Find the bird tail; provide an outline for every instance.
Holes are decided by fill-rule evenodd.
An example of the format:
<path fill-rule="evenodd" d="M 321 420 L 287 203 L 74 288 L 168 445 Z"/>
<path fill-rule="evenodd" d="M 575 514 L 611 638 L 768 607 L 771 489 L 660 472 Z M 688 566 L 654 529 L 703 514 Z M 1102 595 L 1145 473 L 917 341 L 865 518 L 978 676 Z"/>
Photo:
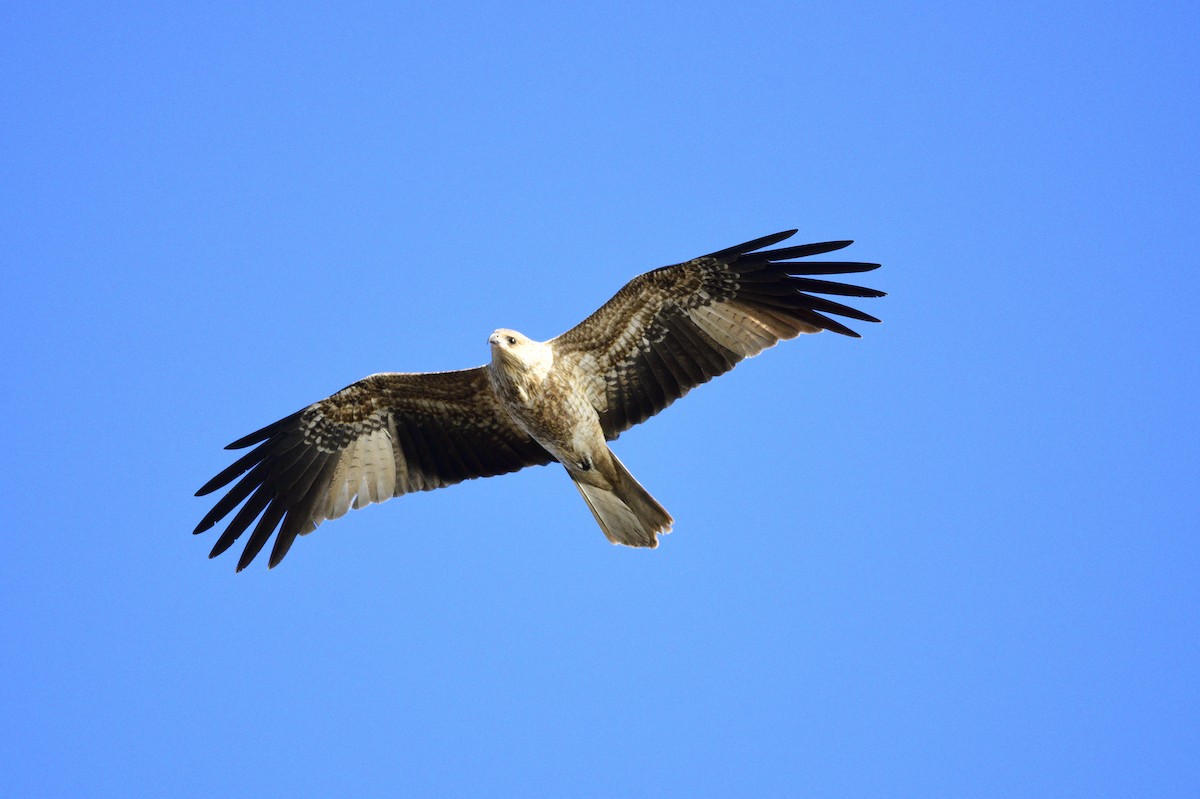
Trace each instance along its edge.
<path fill-rule="evenodd" d="M 599 525 L 610 542 L 635 547 L 655 548 L 658 544 L 657 535 L 669 533 L 674 519 L 637 481 L 610 450 L 611 459 L 616 472 L 616 480 L 612 486 L 598 486 L 584 482 L 572 475 L 573 480 Z"/>

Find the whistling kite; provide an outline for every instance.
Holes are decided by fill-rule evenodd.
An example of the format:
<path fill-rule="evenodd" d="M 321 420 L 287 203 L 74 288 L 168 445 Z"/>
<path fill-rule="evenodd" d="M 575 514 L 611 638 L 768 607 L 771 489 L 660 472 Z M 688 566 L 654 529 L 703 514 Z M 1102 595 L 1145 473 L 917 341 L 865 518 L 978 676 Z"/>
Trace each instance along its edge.
<path fill-rule="evenodd" d="M 491 363 L 469 370 L 427 373 L 383 373 L 366 377 L 331 396 L 228 445 L 229 450 L 258 445 L 203 486 L 196 495 L 205 495 L 241 478 L 201 521 L 194 532 L 203 533 L 245 501 L 216 543 L 209 557 L 223 553 L 256 521 L 237 568 L 245 568 L 279 527 L 268 565 L 274 568 L 297 537 L 353 509 L 393 497 L 556 461 L 562 463 L 609 541 L 636 547 L 656 547 L 658 534 L 669 532 L 674 519 L 631 475 L 605 443 L 660 411 L 693 388 L 785 338 L 827 330 L 854 337 L 859 335 L 824 313 L 877 323 L 873 316 L 812 294 L 882 297 L 881 291 L 808 277 L 866 272 L 879 264 L 790 260 L 839 250 L 852 242 L 827 242 L 760 251 L 792 236 L 789 230 L 640 275 L 584 321 L 556 338 L 538 343 L 513 330 L 498 329 L 489 338 Z"/>

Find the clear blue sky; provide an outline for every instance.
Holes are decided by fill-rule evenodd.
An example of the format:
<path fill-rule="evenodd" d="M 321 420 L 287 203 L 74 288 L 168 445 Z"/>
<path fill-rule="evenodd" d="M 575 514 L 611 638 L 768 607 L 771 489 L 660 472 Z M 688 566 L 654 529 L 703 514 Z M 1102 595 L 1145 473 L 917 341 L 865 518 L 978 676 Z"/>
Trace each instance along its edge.
<path fill-rule="evenodd" d="M 28 3 L 0 11 L 0 240 L 4 419 L 0 793 L 9 796 L 511 795 L 614 796 L 1200 796 L 1200 560 L 1197 416 L 1200 16 L 1196 3 L 710 3 L 580 7 L 502 3 L 289 5 Z M 222 445 L 373 372 L 448 369 L 482 364 L 489 332 L 503 325 L 546 339 L 573 325 L 639 272 L 793 226 L 801 241 L 856 238 L 850 256 L 886 264 L 867 281 L 890 295 L 858 304 L 885 319 L 857 342 L 825 333 L 781 345 L 695 392 L 615 444 L 621 459 L 676 517 L 676 529 L 655 552 L 610 547 L 557 466 L 372 505 L 299 540 L 282 567 L 234 573 L 235 555 L 206 559 L 215 536 L 189 532 L 211 504 L 191 493 L 230 460 Z"/>

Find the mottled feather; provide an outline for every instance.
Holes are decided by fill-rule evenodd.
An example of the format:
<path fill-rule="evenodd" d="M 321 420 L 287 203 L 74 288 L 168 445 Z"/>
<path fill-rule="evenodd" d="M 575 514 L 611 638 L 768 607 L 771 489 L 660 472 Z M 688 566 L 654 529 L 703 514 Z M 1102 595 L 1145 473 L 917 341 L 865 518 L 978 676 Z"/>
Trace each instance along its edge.
<path fill-rule="evenodd" d="M 639 275 L 583 322 L 550 342 L 558 359 L 574 368 L 580 379 L 588 383 L 606 435 L 611 439 L 667 407 L 691 389 L 782 340 L 826 330 L 857 338 L 858 334 L 825 313 L 870 322 L 880 321 L 873 316 L 813 294 L 881 298 L 883 291 L 808 277 L 863 272 L 878 268 L 874 263 L 791 260 L 831 252 L 849 246 L 850 241 L 825 242 L 762 251 L 796 233 L 787 231 Z"/>
<path fill-rule="evenodd" d="M 857 338 L 856 333 L 828 314 L 873 323 L 877 318 L 819 295 L 880 298 L 881 291 L 813 277 L 864 272 L 879 267 L 874 263 L 796 260 L 839 250 L 852 242 L 836 241 L 764 250 L 790 237 L 796 231 L 785 231 L 638 276 L 582 323 L 547 343 L 533 342 L 513 331 L 493 333 L 493 363 L 480 368 L 438 373 L 387 373 L 370 376 L 319 402 L 233 442 L 228 449 L 252 448 L 203 486 L 197 496 L 229 487 L 194 531 L 201 534 L 233 513 L 209 557 L 224 552 L 250 530 L 237 567 L 242 570 L 275 535 L 268 565 L 278 565 L 296 538 L 351 510 L 411 492 L 431 490 L 473 478 L 497 475 L 556 460 L 547 448 L 559 453 L 605 534 L 616 543 L 652 547 L 673 522 L 669 514 L 630 475 L 603 442 L 659 412 L 698 385 L 782 340 L 824 329 Z M 536 407 L 521 406 L 520 391 L 510 397 L 497 395 L 496 358 L 511 357 L 516 370 L 531 368 L 541 376 L 526 388 L 544 397 Z M 590 437 L 599 442 L 599 450 L 572 460 L 565 455 Z M 523 361 L 509 345 L 537 356 Z"/>
<path fill-rule="evenodd" d="M 554 458 L 515 425 L 491 393 L 483 367 L 461 371 L 417 374 L 387 373 L 370 376 L 303 410 L 229 444 L 230 449 L 258 445 L 203 486 L 196 495 L 206 495 L 241 478 L 202 520 L 193 532 L 205 532 L 246 500 L 217 541 L 209 557 L 225 552 L 262 513 L 247 542 L 237 568 L 245 568 L 279 527 L 269 565 L 277 565 L 298 535 L 309 533 L 324 521 L 342 516 L 348 510 L 411 492 L 436 489 L 466 480 L 511 472 L 527 466 L 550 463 Z"/>

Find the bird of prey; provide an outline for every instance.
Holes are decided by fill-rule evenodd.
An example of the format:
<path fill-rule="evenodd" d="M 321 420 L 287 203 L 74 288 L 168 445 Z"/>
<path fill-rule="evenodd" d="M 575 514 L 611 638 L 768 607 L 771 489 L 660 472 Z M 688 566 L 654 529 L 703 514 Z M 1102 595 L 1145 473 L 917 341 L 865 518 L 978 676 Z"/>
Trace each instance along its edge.
<path fill-rule="evenodd" d="M 873 316 L 814 294 L 881 298 L 882 291 L 811 277 L 863 272 L 879 268 L 875 263 L 793 260 L 840 250 L 852 242 L 836 241 L 763 250 L 794 235 L 792 229 L 639 275 L 584 321 L 556 338 L 541 343 L 507 328 L 490 334 L 490 363 L 476 368 L 446 372 L 373 374 L 314 404 L 227 445 L 227 450 L 254 447 L 198 490 L 199 497 L 236 482 L 193 531 L 203 533 L 241 505 L 209 554 L 220 555 L 253 525 L 236 569 L 246 568 L 278 528 L 268 564 L 272 568 L 282 560 L 297 537 L 346 512 L 394 497 L 558 461 L 563 465 L 609 542 L 651 549 L 674 522 L 671 516 L 635 479 L 607 445 L 622 432 L 652 416 L 695 387 L 782 340 L 826 330 L 858 338 L 858 334 L 825 314 L 877 323 Z"/>

